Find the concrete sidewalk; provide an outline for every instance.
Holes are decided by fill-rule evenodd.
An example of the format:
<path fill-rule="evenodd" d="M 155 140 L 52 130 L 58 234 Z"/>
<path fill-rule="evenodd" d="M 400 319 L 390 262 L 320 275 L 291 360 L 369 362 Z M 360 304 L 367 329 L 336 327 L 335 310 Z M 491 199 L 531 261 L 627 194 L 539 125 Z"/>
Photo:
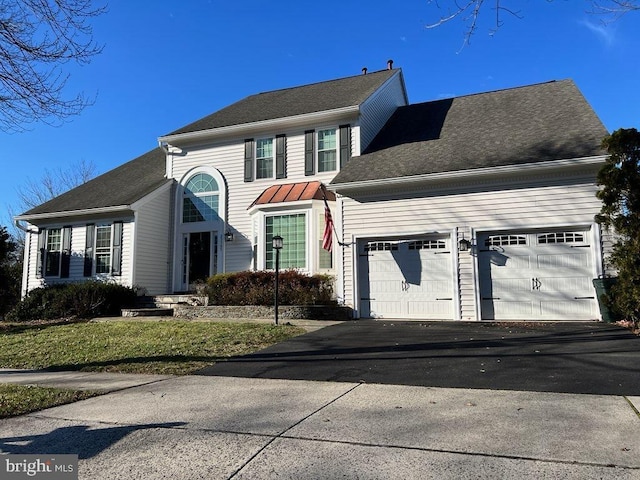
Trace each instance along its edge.
<path fill-rule="evenodd" d="M 163 379 L 29 415 L 0 421 L 0 450 L 4 453 L 72 453 L 80 455 L 80 479 L 174 478 L 179 479 L 245 479 L 267 478 L 314 479 L 356 478 L 364 479 L 557 478 L 591 478 L 640 479 L 640 397 L 532 392 L 244 378 L 188 376 Z"/>

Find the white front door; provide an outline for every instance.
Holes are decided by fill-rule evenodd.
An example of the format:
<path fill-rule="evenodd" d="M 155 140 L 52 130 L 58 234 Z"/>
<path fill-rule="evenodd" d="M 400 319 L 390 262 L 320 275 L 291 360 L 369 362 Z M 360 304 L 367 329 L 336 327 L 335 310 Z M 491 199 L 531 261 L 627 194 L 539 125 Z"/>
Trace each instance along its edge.
<path fill-rule="evenodd" d="M 440 236 L 400 241 L 374 241 L 362 242 L 359 247 L 360 308 L 362 317 L 382 318 L 453 319 L 453 273 L 449 238 Z"/>
<path fill-rule="evenodd" d="M 497 233 L 478 235 L 478 253 L 482 318 L 500 320 L 582 320 L 597 319 L 597 301 L 592 283 L 593 273 L 593 249 L 588 231 L 550 230 L 551 231 Z"/>

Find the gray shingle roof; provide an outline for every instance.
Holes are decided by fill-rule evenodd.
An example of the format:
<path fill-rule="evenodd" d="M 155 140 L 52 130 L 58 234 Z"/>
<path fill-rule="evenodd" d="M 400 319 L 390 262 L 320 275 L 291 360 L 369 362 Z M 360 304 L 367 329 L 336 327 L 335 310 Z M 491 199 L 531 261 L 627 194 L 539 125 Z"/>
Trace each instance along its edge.
<path fill-rule="evenodd" d="M 500 166 L 593 156 L 605 154 L 600 145 L 603 138 L 608 132 L 571 79 L 399 107 L 361 156 L 352 158 L 331 183 L 338 184 Z"/>
<path fill-rule="evenodd" d="M 127 205 L 131 204 L 147 195 L 168 181 L 165 177 L 166 169 L 164 151 L 159 147 L 95 178 L 26 212 L 21 216 L 25 216 L 99 208 Z"/>
<path fill-rule="evenodd" d="M 169 135 L 173 135 L 281 118 L 335 109 L 345 107 L 359 105 L 365 100 L 399 69 L 386 70 L 307 85 L 262 93 L 250 96 L 203 118 L 170 133 Z"/>

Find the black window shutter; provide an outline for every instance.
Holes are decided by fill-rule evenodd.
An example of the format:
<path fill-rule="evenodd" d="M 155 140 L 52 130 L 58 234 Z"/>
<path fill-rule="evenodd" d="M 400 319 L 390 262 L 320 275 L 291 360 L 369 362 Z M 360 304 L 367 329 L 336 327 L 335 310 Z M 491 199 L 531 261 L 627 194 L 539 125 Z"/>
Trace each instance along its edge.
<path fill-rule="evenodd" d="M 61 265 L 60 278 L 68 278 L 70 273 L 71 246 L 71 241 L 72 227 L 68 226 L 64 226 L 62 230 L 62 244 L 61 261 Z"/>
<path fill-rule="evenodd" d="M 244 165 L 244 182 L 252 182 L 254 179 L 254 139 L 246 139 L 245 142 Z"/>
<path fill-rule="evenodd" d="M 305 176 L 315 175 L 315 150 L 314 131 L 310 130 L 305 132 Z"/>
<path fill-rule="evenodd" d="M 121 276 L 122 266 L 122 244 L 123 226 L 123 222 L 113 222 L 113 229 L 112 268 L 112 275 L 117 276 Z"/>
<path fill-rule="evenodd" d="M 286 178 L 286 137 L 283 133 L 282 135 L 276 135 L 276 179 Z"/>
<path fill-rule="evenodd" d="M 340 166 L 341 168 L 350 160 L 351 156 L 351 130 L 350 125 L 340 125 Z"/>
<path fill-rule="evenodd" d="M 86 224 L 86 239 L 85 248 L 84 267 L 84 271 L 83 275 L 86 277 L 91 277 L 93 270 L 93 259 L 95 226 L 94 224 Z"/>
<path fill-rule="evenodd" d="M 44 271 L 45 257 L 46 251 L 45 247 L 46 243 L 46 229 L 40 228 L 38 234 L 38 252 L 37 259 L 36 276 L 39 278 L 43 277 Z"/>

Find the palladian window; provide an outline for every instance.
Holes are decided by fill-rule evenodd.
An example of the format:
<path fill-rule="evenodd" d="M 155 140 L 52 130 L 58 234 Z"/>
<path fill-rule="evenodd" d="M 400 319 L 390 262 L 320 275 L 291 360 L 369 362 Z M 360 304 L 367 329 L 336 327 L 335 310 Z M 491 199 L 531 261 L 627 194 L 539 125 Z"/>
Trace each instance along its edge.
<path fill-rule="evenodd" d="M 193 176 L 187 183 L 184 190 L 182 217 L 183 223 L 190 223 L 216 220 L 218 218 L 219 202 L 219 187 L 217 182 L 212 176 L 205 173 L 200 173 Z"/>

